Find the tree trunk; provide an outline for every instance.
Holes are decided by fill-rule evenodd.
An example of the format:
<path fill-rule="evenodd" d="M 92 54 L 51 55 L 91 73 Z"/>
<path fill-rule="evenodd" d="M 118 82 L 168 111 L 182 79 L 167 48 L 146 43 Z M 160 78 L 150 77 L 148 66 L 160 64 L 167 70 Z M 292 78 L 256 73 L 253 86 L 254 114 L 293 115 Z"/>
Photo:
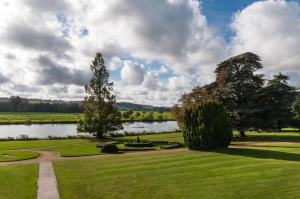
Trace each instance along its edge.
<path fill-rule="evenodd" d="M 240 138 L 245 138 L 246 134 L 245 136 L 245 131 L 244 130 L 240 130 L 239 132 L 240 134 Z"/>
<path fill-rule="evenodd" d="M 98 139 L 103 139 L 104 137 L 102 132 L 100 133 L 101 132 L 97 132 L 96 137 Z"/>

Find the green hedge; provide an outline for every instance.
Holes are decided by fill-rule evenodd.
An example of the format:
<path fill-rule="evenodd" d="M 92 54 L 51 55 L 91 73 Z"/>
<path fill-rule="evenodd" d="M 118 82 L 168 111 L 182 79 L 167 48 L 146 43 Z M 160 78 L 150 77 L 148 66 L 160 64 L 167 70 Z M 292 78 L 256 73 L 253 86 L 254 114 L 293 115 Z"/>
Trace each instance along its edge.
<path fill-rule="evenodd" d="M 230 144 L 232 137 L 232 126 L 229 117 L 225 108 L 220 102 L 216 101 L 205 101 L 195 105 L 190 108 L 186 109 L 184 113 L 183 123 L 183 133 L 186 146 L 191 150 L 205 150 L 219 148 L 227 148 Z"/>

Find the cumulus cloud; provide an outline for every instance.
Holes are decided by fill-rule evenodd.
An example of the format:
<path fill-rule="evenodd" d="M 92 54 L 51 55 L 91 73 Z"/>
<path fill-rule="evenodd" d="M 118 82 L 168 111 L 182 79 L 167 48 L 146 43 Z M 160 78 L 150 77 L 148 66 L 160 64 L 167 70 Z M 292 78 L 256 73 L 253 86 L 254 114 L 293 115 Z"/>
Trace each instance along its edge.
<path fill-rule="evenodd" d="M 138 62 L 129 61 L 125 61 L 124 64 L 124 66 L 121 71 L 121 77 L 124 82 L 130 85 L 140 85 L 143 81 L 144 80 L 144 76 L 145 72 L 143 66 L 137 63 Z"/>
<path fill-rule="evenodd" d="M 0 84 L 8 82 L 9 80 L 7 77 L 1 74 L 0 75 Z"/>
<path fill-rule="evenodd" d="M 58 84 L 56 83 L 65 84 L 71 84 L 80 85 L 82 86 L 87 84 L 89 80 L 89 78 L 91 74 L 88 72 L 81 70 L 75 69 L 71 69 L 67 67 L 58 64 L 49 58 L 45 56 L 42 55 L 38 57 L 37 62 L 40 68 L 39 73 L 38 80 L 37 78 L 38 83 L 43 84 L 41 85 Z"/>
<path fill-rule="evenodd" d="M 232 42 L 233 53 L 237 54 L 241 52 L 250 51 L 256 53 L 262 57 L 265 68 L 268 74 L 279 71 L 286 72 L 299 70 L 300 64 L 300 39 L 299 35 L 300 31 L 300 8 L 298 3 L 292 1 L 276 0 L 268 0 L 266 1 L 262 1 L 256 2 L 236 14 L 233 21 L 232 26 L 236 34 Z"/>
<path fill-rule="evenodd" d="M 36 28 L 32 25 L 30 25 L 22 23 L 17 23 L 11 25 L 7 27 L 6 31 L 2 38 L 10 44 L 15 45 L 17 45 L 17 47 L 21 47 L 25 50 L 31 49 L 41 51 L 49 51 L 54 53 L 61 52 L 59 53 L 64 53 L 71 49 L 72 47 L 70 43 L 65 39 L 58 35 L 56 35 L 52 33 L 50 33 L 46 30 L 40 30 Z"/>
<path fill-rule="evenodd" d="M 118 100 L 124 100 L 139 103 L 146 103 L 158 105 L 171 105 L 175 103 L 180 95 L 191 90 L 193 86 L 206 84 L 214 80 L 214 71 L 216 64 L 232 55 L 247 51 L 251 51 L 260 55 L 264 61 L 265 69 L 268 74 L 272 74 L 278 71 L 294 74 L 299 67 L 300 40 L 298 35 L 300 31 L 300 13 L 299 4 L 291 1 L 268 0 L 256 2 L 235 14 L 232 22 L 233 38 L 229 43 L 210 26 L 202 12 L 201 2 L 192 0 L 113 0 L 100 2 L 95 0 L 1 0 L 0 5 L 0 69 L 4 77 L 0 76 L 0 83 L 4 85 L 0 87 L 0 94 L 9 95 L 15 91 L 24 96 L 71 99 L 80 99 L 84 96 L 83 85 L 87 83 L 90 77 L 89 66 L 97 51 L 101 52 L 112 75 Z M 298 75 L 293 75 L 291 82 L 298 82 Z"/>

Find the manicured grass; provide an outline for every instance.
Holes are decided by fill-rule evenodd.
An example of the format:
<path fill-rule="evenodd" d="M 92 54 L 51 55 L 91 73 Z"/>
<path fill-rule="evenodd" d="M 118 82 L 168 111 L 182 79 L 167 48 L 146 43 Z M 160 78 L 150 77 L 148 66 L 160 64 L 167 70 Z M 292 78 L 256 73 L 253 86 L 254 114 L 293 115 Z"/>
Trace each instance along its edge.
<path fill-rule="evenodd" d="M 67 157 L 86 156 L 93 155 L 97 155 L 101 153 L 101 148 L 98 148 L 96 147 L 97 143 L 95 142 L 91 142 L 93 143 L 83 143 L 75 145 L 61 146 L 58 147 L 44 148 L 42 150 L 56 151 L 60 153 L 60 156 Z"/>
<path fill-rule="evenodd" d="M 4 151 L 0 150 L 0 162 L 5 162 L 14 161 L 30 159 L 35 158 L 39 156 L 39 153 L 34 152 L 30 151 Z"/>
<path fill-rule="evenodd" d="M 36 199 L 37 187 L 38 169 L 38 165 L 19 165 L 17 166 L 10 166 L 0 167 L 0 199 Z"/>
<path fill-rule="evenodd" d="M 98 159 L 89 159 L 62 161 L 58 161 L 54 163 L 55 169 L 57 175 L 60 194 L 62 199 L 73 198 L 104 198 L 112 198 L 116 199 L 121 198 L 139 199 L 166 198 L 203 198 L 208 199 L 229 198 L 262 198 L 266 199 L 271 198 L 300 198 L 300 176 L 299 172 L 300 166 L 300 144 L 295 142 L 290 149 L 288 145 L 276 146 L 235 148 L 210 152 L 173 152 L 147 155 L 143 154 L 139 154 L 123 156 L 104 156 Z"/>
<path fill-rule="evenodd" d="M 0 150 L 15 149 L 23 149 L 34 148 L 51 147 L 65 145 L 72 145 L 77 144 L 86 143 L 90 142 L 90 140 L 84 139 L 61 139 L 57 140 L 36 140 L 18 141 L 0 141 Z"/>

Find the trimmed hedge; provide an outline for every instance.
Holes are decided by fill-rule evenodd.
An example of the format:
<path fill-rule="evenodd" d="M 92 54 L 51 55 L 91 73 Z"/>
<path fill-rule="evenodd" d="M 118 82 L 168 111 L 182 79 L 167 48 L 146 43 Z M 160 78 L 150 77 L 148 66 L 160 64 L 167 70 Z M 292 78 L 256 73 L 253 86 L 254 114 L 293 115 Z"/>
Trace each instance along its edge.
<path fill-rule="evenodd" d="M 125 148 L 121 148 L 120 151 L 129 151 L 127 152 L 134 151 L 151 151 L 156 149 L 152 147 L 141 147 L 143 148 L 135 147 L 123 147 Z"/>
<path fill-rule="evenodd" d="M 205 101 L 199 104 L 197 104 L 185 110 L 183 121 L 183 133 L 186 146 L 191 150 L 206 150 L 218 148 L 227 148 L 230 144 L 233 134 L 232 130 L 232 126 L 228 115 L 226 110 L 220 102 L 210 100 L 212 101 Z"/>
<path fill-rule="evenodd" d="M 138 142 L 140 143 L 134 142 L 128 142 L 130 143 L 126 143 L 125 146 L 128 147 L 153 147 L 154 146 L 152 142 Z"/>
<path fill-rule="evenodd" d="M 117 153 L 119 149 L 118 148 L 115 144 L 106 144 L 102 146 L 102 148 L 101 152 L 104 153 Z"/>

